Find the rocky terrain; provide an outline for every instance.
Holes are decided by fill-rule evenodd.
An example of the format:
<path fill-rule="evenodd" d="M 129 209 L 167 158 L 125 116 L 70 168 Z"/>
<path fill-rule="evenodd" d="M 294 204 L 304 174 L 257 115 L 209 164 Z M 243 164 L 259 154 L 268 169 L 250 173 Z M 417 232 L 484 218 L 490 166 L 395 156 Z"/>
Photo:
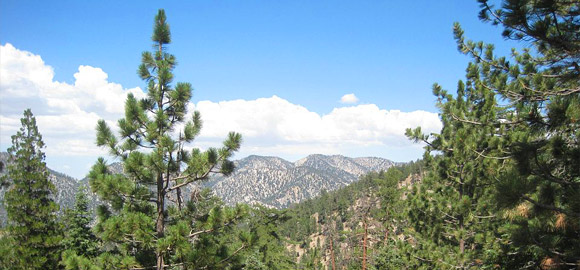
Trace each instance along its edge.
<path fill-rule="evenodd" d="M 323 190 L 329 191 L 337 189 L 358 180 L 358 177 L 371 171 L 385 170 L 396 164 L 388 159 L 371 157 L 357 158 L 350 158 L 338 155 L 329 156 L 325 155 L 311 155 L 295 162 L 290 162 L 277 157 L 251 156 L 235 161 L 236 169 L 234 173 L 228 177 L 220 176 L 215 176 L 201 185 L 210 188 L 228 204 L 234 204 L 240 202 L 253 204 L 258 203 L 271 207 L 282 208 L 316 196 Z M 61 206 L 61 211 L 66 208 L 73 207 L 75 194 L 80 186 L 86 186 L 88 190 L 88 179 L 78 180 L 61 173 L 49 169 L 51 181 L 55 184 L 57 191 L 55 199 Z M 96 195 L 89 193 L 90 205 L 92 209 L 101 203 Z M 122 172 L 120 163 L 111 164 L 111 170 L 115 172 Z M 6 220 L 5 211 L 0 204 L 0 219 L 2 223 Z M 0 153 L 0 161 L 6 163 L 8 158 L 7 153 Z M 3 197 L 5 190 L 0 190 L 0 201 Z"/>
<path fill-rule="evenodd" d="M 271 207 L 282 208 L 316 196 L 323 190 L 329 191 L 337 189 L 358 180 L 358 177 L 371 171 L 385 170 L 396 164 L 388 159 L 370 157 L 360 158 L 350 158 L 338 155 L 329 156 L 325 155 L 311 155 L 293 163 L 276 157 L 252 156 L 236 161 L 236 171 L 228 177 L 216 177 L 205 184 L 227 203 L 231 204 L 239 202 L 252 203 L 260 203 Z"/>

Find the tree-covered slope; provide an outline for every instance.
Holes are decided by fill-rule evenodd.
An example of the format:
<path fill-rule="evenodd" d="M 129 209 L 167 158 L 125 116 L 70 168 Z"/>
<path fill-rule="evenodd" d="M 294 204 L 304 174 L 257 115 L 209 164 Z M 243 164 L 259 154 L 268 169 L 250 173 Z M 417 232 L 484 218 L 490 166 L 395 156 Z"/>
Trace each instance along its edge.
<path fill-rule="evenodd" d="M 332 268 L 333 260 L 337 269 L 361 269 L 364 256 L 367 265 L 372 265 L 376 259 L 373 253 L 384 243 L 402 236 L 402 226 L 405 224 L 400 213 L 407 194 L 413 186 L 419 183 L 424 170 L 424 166 L 422 161 L 391 167 L 385 171 L 371 172 L 364 175 L 359 180 L 337 190 L 328 192 L 324 191 L 317 197 L 290 206 L 285 212 L 291 218 L 280 226 L 281 233 L 288 241 L 287 247 L 293 254 L 300 269 L 323 269 L 322 267 Z"/>

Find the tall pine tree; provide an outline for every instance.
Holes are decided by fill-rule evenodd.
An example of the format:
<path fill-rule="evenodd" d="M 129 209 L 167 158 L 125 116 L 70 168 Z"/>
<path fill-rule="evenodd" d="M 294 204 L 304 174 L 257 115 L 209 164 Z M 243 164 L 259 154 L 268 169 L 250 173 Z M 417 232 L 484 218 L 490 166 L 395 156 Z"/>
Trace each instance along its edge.
<path fill-rule="evenodd" d="M 462 194 L 468 186 L 459 176 L 466 171 L 474 173 L 475 188 L 498 204 L 501 210 L 492 214 L 493 218 L 504 217 L 503 221 L 489 228 L 506 237 L 498 240 L 506 244 L 500 257 L 501 267 L 509 268 L 575 269 L 580 263 L 580 148 L 579 138 L 580 100 L 580 5 L 574 1 L 528 0 L 504 0 L 498 10 L 486 0 L 479 0 L 481 7 L 480 19 L 504 27 L 503 37 L 523 41 L 533 46 L 520 52 L 513 50 L 512 61 L 494 55 L 494 46 L 465 40 L 462 30 L 457 23 L 454 30 L 459 50 L 473 58 L 467 70 L 467 89 L 460 86 L 456 99 L 436 88 L 435 94 L 440 96 L 441 115 L 444 126 L 441 134 L 431 141 L 419 132 L 409 132 L 414 139 L 423 139 L 430 143 L 429 147 L 441 152 L 433 171 L 438 175 L 437 184 L 448 182 L 415 203 L 418 209 L 428 209 L 411 215 L 421 225 L 430 220 L 440 223 L 437 219 L 429 219 L 425 214 L 437 209 L 453 209 L 454 202 L 435 208 L 437 193 L 453 188 Z M 447 212 L 438 218 L 452 225 L 458 217 Z M 456 234 L 447 239 L 465 239 L 465 226 L 459 226 Z M 433 226 L 424 226 L 436 236 L 443 237 L 446 231 Z M 481 254 L 493 254 L 500 249 L 492 248 Z M 449 196 L 461 204 L 465 197 Z M 467 252 L 466 247 L 459 242 L 459 251 Z M 478 202 L 470 198 L 467 202 L 473 207 Z M 466 212 L 468 218 L 478 214 Z M 456 153 L 466 153 L 460 157 Z"/>
<path fill-rule="evenodd" d="M 36 124 L 36 120 L 30 109 L 26 109 L 21 120 L 22 127 L 12 138 L 12 146 L 8 148 L 9 160 L 7 167 L 7 174 L 3 177 L 9 186 L 4 198 L 4 205 L 6 209 L 8 220 L 6 231 L 8 235 L 3 237 L 1 241 L 9 241 L 14 244 L 7 254 L 3 254 L 2 263 L 12 269 L 56 269 L 58 265 L 58 260 L 61 237 L 56 213 L 60 207 L 52 200 L 56 190 L 54 185 L 50 182 L 47 168 L 44 161 L 45 157 L 43 150 L 45 146 Z"/>
<path fill-rule="evenodd" d="M 493 55 L 493 47 L 464 40 L 463 31 L 457 27 L 455 32 L 460 51 L 473 57 L 483 87 L 504 101 L 507 112 L 494 120 L 505 131 L 494 135 L 504 140 L 507 147 L 501 157 L 508 157 L 515 164 L 499 177 L 496 184 L 497 200 L 505 210 L 503 214 L 511 223 L 504 228 L 511 236 L 511 244 L 516 247 L 518 256 L 525 259 L 517 267 L 542 267 L 546 269 L 571 269 L 580 266 L 580 185 L 580 4 L 576 1 L 530 0 L 504 0 L 498 8 L 484 0 L 479 0 L 481 6 L 480 19 L 503 27 L 504 38 L 522 41 L 531 46 L 521 52 L 513 51 L 512 61 Z"/>
<path fill-rule="evenodd" d="M 416 247 L 407 249 L 410 260 L 417 263 L 417 267 L 422 269 L 441 268 L 471 269 L 491 266 L 497 262 L 502 252 L 502 237 L 497 231 L 501 221 L 495 214 L 492 185 L 505 159 L 485 158 L 493 155 L 501 149 L 501 140 L 493 135 L 498 131 L 494 121 L 497 115 L 502 113 L 492 93 L 483 86 L 477 74 L 477 65 L 469 64 L 466 83 L 459 81 L 455 97 L 436 84 L 433 88 L 433 93 L 437 96 L 443 124 L 440 134 L 423 135 L 419 129 L 407 131 L 407 135 L 416 141 L 421 140 L 427 144 L 424 159 L 429 162 L 431 170 L 420 186 L 415 188 L 408 198 L 408 218 L 412 230 L 408 233 L 415 237 Z M 489 146 L 495 146 L 494 151 L 490 153 Z M 431 155 L 432 150 L 437 152 L 436 156 Z"/>
<path fill-rule="evenodd" d="M 129 93 L 125 106 L 125 117 L 117 121 L 120 132 L 119 137 L 115 136 L 104 120 L 99 121 L 97 127 L 97 145 L 108 148 L 111 155 L 123 161 L 124 174 L 112 174 L 104 159 L 100 158 L 93 167 L 89 175 L 91 188 L 104 199 L 111 203 L 113 209 L 99 208 L 100 218 L 96 228 L 101 238 L 115 246 L 116 254 L 112 253 L 111 258 L 118 263 L 118 267 L 153 267 L 163 269 L 175 262 L 185 266 L 187 262 L 174 258 L 183 258 L 184 243 L 199 235 L 195 231 L 195 221 L 180 219 L 184 216 L 179 214 L 185 206 L 182 190 L 196 182 L 207 179 L 212 173 L 230 174 L 233 170 L 233 164 L 229 159 L 240 147 L 241 135 L 233 132 L 229 134 L 222 147 L 209 149 L 203 152 L 195 148 L 189 152 L 186 145 L 192 142 L 200 131 L 202 124 L 200 114 L 195 111 L 187 118 L 187 105 L 192 95 L 192 88 L 190 83 L 177 83 L 173 88 L 173 70 L 176 64 L 176 58 L 167 52 L 167 45 L 172 41 L 164 10 L 160 10 L 155 18 L 153 34 L 154 51 L 142 53 L 142 63 L 139 67 L 138 74 L 147 84 L 147 98 L 139 100 Z M 229 223 L 222 217 L 212 217 L 215 222 Z M 239 215 L 233 214 L 228 218 L 233 218 Z"/>

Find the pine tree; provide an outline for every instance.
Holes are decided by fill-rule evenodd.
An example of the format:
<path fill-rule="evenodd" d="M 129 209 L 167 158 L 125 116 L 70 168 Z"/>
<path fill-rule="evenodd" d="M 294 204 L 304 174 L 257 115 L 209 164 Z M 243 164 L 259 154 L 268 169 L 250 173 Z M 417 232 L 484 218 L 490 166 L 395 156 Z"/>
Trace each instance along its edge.
<path fill-rule="evenodd" d="M 96 237 L 93 233 L 90 226 L 91 220 L 92 219 L 88 207 L 89 202 L 87 196 L 85 187 L 80 187 L 77 192 L 74 208 L 65 210 L 64 221 L 64 232 L 63 245 L 66 250 L 74 251 L 74 254 L 89 257 L 94 257 L 98 255 L 99 251 L 99 245 Z"/>
<path fill-rule="evenodd" d="M 520 259 L 514 267 L 542 267 L 546 269 L 571 269 L 580 265 L 580 178 L 580 52 L 580 4 L 574 1 L 528 0 L 504 0 L 498 10 L 486 0 L 479 0 L 481 6 L 480 19 L 504 27 L 503 37 L 521 41 L 532 46 L 520 52 L 513 50 L 513 62 L 493 55 L 493 46 L 464 40 L 463 31 L 456 25 L 455 32 L 460 51 L 474 58 L 474 76 L 480 77 L 481 85 L 493 95 L 504 101 L 506 112 L 494 119 L 498 130 L 490 136 L 503 138 L 504 152 L 489 158 L 509 158 L 514 165 L 507 168 L 496 184 L 497 200 L 504 209 L 503 215 L 511 222 L 504 229 L 508 233 Z"/>
<path fill-rule="evenodd" d="M 403 172 L 397 167 L 391 167 L 385 172 L 381 171 L 374 181 L 378 185 L 377 195 L 380 199 L 381 203 L 381 207 L 378 213 L 373 215 L 383 222 L 384 228 L 384 236 L 383 243 L 389 242 L 389 237 L 396 228 L 400 226 L 398 221 L 400 218 L 400 214 L 403 207 L 401 197 L 402 193 L 398 186 L 400 181 L 404 180 L 403 176 L 404 176 Z"/>
<path fill-rule="evenodd" d="M 441 116 L 443 127 L 440 134 L 422 135 L 419 128 L 413 131 L 407 130 L 408 135 L 415 140 L 422 140 L 427 144 L 424 158 L 430 166 L 430 173 L 426 175 L 420 186 L 414 187 L 407 200 L 407 216 L 411 229 L 409 233 L 417 243 L 415 248 L 407 247 L 407 251 L 410 260 L 417 264 L 416 269 L 450 268 L 463 269 L 472 269 L 491 266 L 498 261 L 501 253 L 501 235 L 496 231 L 501 222 L 494 212 L 495 208 L 493 201 L 494 190 L 490 187 L 496 177 L 502 161 L 498 159 L 487 159 L 483 157 L 492 154 L 488 152 L 487 146 L 497 144 L 498 139 L 488 135 L 496 131 L 492 121 L 498 112 L 494 98 L 490 98 L 485 88 L 481 87 L 477 79 L 469 76 L 466 84 L 459 82 L 455 98 L 435 84 L 434 92 L 438 97 L 438 105 L 442 111 Z M 474 126 L 459 120 L 460 117 L 479 121 L 480 125 Z M 432 150 L 439 153 L 435 156 L 431 155 Z M 475 68 L 470 64 L 468 70 Z"/>
<path fill-rule="evenodd" d="M 1 259 L 12 269 L 57 269 L 61 236 L 56 214 L 59 208 L 53 199 L 56 189 L 49 179 L 43 150 L 45 146 L 36 124 L 36 120 L 30 109 L 26 109 L 21 120 L 22 127 L 12 138 L 12 146 L 8 148 L 9 162 L 4 180 L 8 182 L 9 186 L 4 199 L 4 205 L 6 209 L 8 220 L 6 231 L 8 235 L 3 237 L 1 241 L 8 241 L 14 244 L 8 254 L 1 254 L 10 257 Z"/>
<path fill-rule="evenodd" d="M 281 270 L 294 268 L 294 262 L 287 254 L 286 243 L 279 233 L 279 227 L 281 223 L 291 220 L 285 213 L 281 211 L 260 206 L 255 206 L 252 211 L 251 217 L 248 223 L 251 249 L 255 252 L 248 254 L 250 260 L 257 259 L 260 265 L 264 265 L 264 269 Z M 257 266 L 253 269 L 259 269 Z"/>
<path fill-rule="evenodd" d="M 493 255 L 487 262 L 497 261 L 507 269 L 536 267 L 546 269 L 571 269 L 580 264 L 580 148 L 579 139 L 580 99 L 580 20 L 580 5 L 569 1 L 537 1 L 505 0 L 497 11 L 485 0 L 479 0 L 482 8 L 479 18 L 504 27 L 503 37 L 529 42 L 533 47 L 519 52 L 513 49 L 513 62 L 494 55 L 492 45 L 464 40 L 464 32 L 457 23 L 454 30 L 459 50 L 474 59 L 467 69 L 467 88 L 460 84 L 456 98 L 436 87 L 434 92 L 438 97 L 444 126 L 442 132 L 430 140 L 418 130 L 408 133 L 413 139 L 427 141 L 429 150 L 436 150 L 441 153 L 435 160 L 432 174 L 414 195 L 412 202 L 416 210 L 410 213 L 419 237 L 417 246 L 426 246 L 425 250 L 439 250 L 440 243 L 431 244 L 428 239 L 459 240 L 460 253 L 473 252 L 465 249 L 471 235 L 477 243 L 477 232 L 484 228 L 478 225 L 479 229 L 470 234 L 465 225 L 466 218 L 481 216 L 478 212 L 492 205 L 484 201 L 496 202 L 502 211 L 489 212 L 488 229 L 510 238 L 505 239 L 492 235 L 482 235 L 491 246 L 481 245 L 483 253 L 472 258 Z M 456 252 L 452 250 L 433 258 L 423 257 L 420 265 L 435 265 Z M 448 233 L 449 223 L 459 225 L 456 232 L 445 239 L 440 237 Z M 462 255 L 454 260 L 464 264 L 473 260 Z M 495 223 L 489 223 L 498 218 L 506 218 Z M 497 243 L 507 244 L 498 250 Z M 458 206 L 459 212 L 448 212 Z M 446 197 L 449 203 L 441 204 Z M 448 224 L 441 227 L 434 224 Z"/>
<path fill-rule="evenodd" d="M 119 120 L 120 138 L 115 136 L 104 120 L 99 121 L 97 127 L 97 145 L 108 148 L 111 155 L 123 161 L 124 174 L 111 174 L 104 159 L 100 158 L 93 167 L 89 175 L 91 188 L 100 196 L 111 203 L 113 209 L 99 208 L 99 221 L 96 228 L 100 237 L 105 241 L 115 245 L 116 253 L 107 255 L 123 267 L 143 266 L 163 269 L 175 262 L 176 258 L 183 258 L 182 254 L 185 242 L 192 241 L 192 237 L 199 235 L 194 232 L 195 221 L 182 219 L 182 212 L 186 205 L 183 196 L 183 189 L 189 187 L 193 183 L 205 180 L 213 173 L 230 174 L 235 166 L 229 159 L 240 147 L 241 135 L 231 132 L 221 148 L 211 148 L 203 152 L 196 148 L 188 152 L 186 148 L 200 132 L 202 122 L 199 112 L 194 112 L 189 119 L 187 115 L 187 105 L 192 95 L 192 88 L 190 83 L 178 83 L 172 88 L 173 76 L 172 71 L 177 63 L 175 57 L 167 52 L 167 45 L 172 39 L 164 10 L 159 10 L 155 20 L 153 35 L 154 52 L 144 52 L 138 74 L 147 84 L 147 98 L 139 100 L 129 93 L 125 106 L 125 117 Z M 220 226 L 216 223 L 229 223 L 220 216 L 221 211 L 214 211 L 210 220 L 215 221 L 213 229 Z M 207 228 L 203 231 L 214 231 Z M 190 263 L 178 261 L 181 264 Z"/>
<path fill-rule="evenodd" d="M 180 221 L 169 228 L 167 237 L 172 240 L 174 249 L 179 251 L 171 255 L 171 260 L 179 264 L 183 264 L 183 269 L 222 269 L 229 268 L 238 269 L 243 266 L 246 252 L 250 247 L 249 235 L 246 226 L 249 217 L 247 205 L 226 206 L 222 200 L 216 196 L 208 189 L 204 189 L 199 192 L 194 192 L 193 199 L 186 202 L 183 210 L 177 214 L 181 217 L 174 219 Z M 188 221 L 192 226 L 187 226 Z M 172 210 L 178 210 L 174 206 Z"/>

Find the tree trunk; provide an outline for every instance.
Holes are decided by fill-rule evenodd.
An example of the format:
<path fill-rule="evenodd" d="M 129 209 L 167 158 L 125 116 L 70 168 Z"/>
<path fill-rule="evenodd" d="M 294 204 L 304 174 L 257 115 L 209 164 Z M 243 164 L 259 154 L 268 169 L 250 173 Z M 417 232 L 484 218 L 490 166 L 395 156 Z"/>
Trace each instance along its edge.
<path fill-rule="evenodd" d="M 161 239 L 164 235 L 164 202 L 165 196 L 163 186 L 163 179 L 162 175 L 158 175 L 157 180 L 157 212 L 156 229 L 156 233 L 157 239 Z M 164 251 L 156 251 L 156 257 L 157 261 L 156 268 L 158 270 L 164 270 Z"/>
<path fill-rule="evenodd" d="M 183 201 L 181 190 L 181 188 L 177 188 L 176 191 L 177 201 L 179 213 L 180 211 L 181 213 Z"/>
<path fill-rule="evenodd" d="M 362 270 L 366 270 L 367 249 L 367 226 L 366 215 L 365 217 L 364 224 L 364 228 L 363 245 L 363 249 L 362 266 Z"/>
<path fill-rule="evenodd" d="M 332 270 L 336 270 L 335 263 L 334 251 L 333 246 L 333 239 L 334 238 L 330 237 L 330 244 L 331 258 Z"/>

